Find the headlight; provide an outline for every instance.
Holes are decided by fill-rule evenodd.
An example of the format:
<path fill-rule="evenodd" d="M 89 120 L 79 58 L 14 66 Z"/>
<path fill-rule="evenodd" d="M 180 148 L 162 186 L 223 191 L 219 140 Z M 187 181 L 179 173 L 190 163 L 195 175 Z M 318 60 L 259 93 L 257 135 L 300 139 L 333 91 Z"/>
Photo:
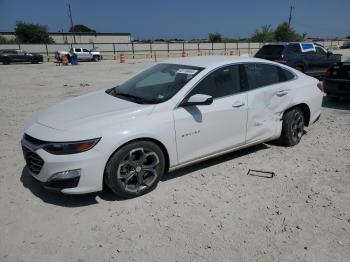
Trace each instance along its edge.
<path fill-rule="evenodd" d="M 46 151 L 52 154 L 59 155 L 74 154 L 83 152 L 87 151 L 91 149 L 99 142 L 100 138 L 96 138 L 96 139 L 87 140 L 74 142 L 54 142 L 44 145 L 42 148 Z"/>

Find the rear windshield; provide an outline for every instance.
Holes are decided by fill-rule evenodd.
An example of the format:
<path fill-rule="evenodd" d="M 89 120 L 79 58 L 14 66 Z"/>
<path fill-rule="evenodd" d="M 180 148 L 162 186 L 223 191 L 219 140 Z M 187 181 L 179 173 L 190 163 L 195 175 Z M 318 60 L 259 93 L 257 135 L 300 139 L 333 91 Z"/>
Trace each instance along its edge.
<path fill-rule="evenodd" d="M 278 56 L 282 54 L 284 47 L 283 45 L 265 45 L 259 50 L 257 54 L 260 55 L 265 55 Z"/>

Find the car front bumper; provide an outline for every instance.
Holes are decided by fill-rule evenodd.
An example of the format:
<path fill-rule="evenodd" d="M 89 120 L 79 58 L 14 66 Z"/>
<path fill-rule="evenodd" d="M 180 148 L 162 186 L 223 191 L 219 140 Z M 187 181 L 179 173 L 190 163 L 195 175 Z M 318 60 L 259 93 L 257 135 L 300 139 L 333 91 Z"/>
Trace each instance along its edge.
<path fill-rule="evenodd" d="M 106 160 L 103 154 L 94 148 L 82 153 L 67 155 L 53 155 L 40 148 L 36 149 L 30 146 L 31 145 L 22 140 L 21 142 L 24 156 L 27 165 L 27 169 L 31 176 L 40 182 L 45 188 L 67 194 L 80 194 L 101 191 L 103 186 L 103 174 Z M 79 169 L 79 175 L 72 178 L 69 177 L 61 179 L 53 179 L 54 176 L 62 172 L 75 171 Z"/>

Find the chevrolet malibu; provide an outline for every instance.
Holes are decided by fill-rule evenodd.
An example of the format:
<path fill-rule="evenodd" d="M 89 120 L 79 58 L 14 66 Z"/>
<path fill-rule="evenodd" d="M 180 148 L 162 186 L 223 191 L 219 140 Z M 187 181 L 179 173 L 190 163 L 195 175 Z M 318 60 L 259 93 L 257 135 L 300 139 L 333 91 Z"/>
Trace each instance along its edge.
<path fill-rule="evenodd" d="M 46 188 L 69 194 L 77 194 L 93 192 L 102 190 L 105 183 L 115 194 L 125 198 L 138 196 L 146 193 L 155 188 L 164 173 L 200 161 L 246 147 L 272 140 L 277 140 L 284 146 L 294 146 L 300 142 L 305 126 L 310 126 L 319 118 L 323 93 L 321 84 L 315 79 L 284 65 L 256 58 L 210 56 L 212 57 L 192 57 L 175 59 L 157 64 L 135 76 L 118 86 L 80 96 L 60 103 L 38 116 L 34 123 L 27 127 L 21 142 L 28 172 Z"/>

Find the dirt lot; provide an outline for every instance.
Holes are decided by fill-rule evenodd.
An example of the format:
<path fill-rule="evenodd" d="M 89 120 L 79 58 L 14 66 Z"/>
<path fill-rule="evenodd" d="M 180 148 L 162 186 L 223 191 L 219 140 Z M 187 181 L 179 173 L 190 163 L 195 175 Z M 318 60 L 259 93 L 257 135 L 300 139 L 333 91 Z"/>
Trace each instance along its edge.
<path fill-rule="evenodd" d="M 120 64 L 115 61 L 104 61 L 100 63 L 84 63 L 75 67 L 59 67 L 52 64 L 0 66 L 0 261 L 186 261 L 350 261 L 350 101 L 330 102 L 325 100 L 320 121 L 306 133 L 300 144 L 292 148 L 286 148 L 271 144 L 264 144 L 230 154 L 166 175 L 153 192 L 139 198 L 120 201 L 109 192 L 80 196 L 65 196 L 46 192 L 25 172 L 20 145 L 25 123 L 35 114 L 62 100 L 95 90 L 109 88 L 153 62 L 139 61 L 134 63 Z M 247 176 L 248 169 L 262 169 L 276 172 L 274 179 Z"/>

